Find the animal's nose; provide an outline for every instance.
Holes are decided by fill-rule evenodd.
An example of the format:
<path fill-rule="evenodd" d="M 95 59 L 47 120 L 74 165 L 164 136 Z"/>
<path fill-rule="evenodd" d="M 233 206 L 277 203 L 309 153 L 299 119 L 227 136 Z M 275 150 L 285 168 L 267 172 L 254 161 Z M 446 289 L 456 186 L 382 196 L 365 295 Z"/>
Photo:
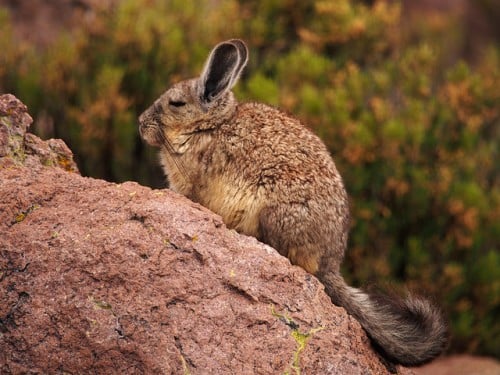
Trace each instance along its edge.
<path fill-rule="evenodd" d="M 144 112 L 140 114 L 138 118 L 139 125 L 144 122 L 145 117 L 145 113 Z"/>

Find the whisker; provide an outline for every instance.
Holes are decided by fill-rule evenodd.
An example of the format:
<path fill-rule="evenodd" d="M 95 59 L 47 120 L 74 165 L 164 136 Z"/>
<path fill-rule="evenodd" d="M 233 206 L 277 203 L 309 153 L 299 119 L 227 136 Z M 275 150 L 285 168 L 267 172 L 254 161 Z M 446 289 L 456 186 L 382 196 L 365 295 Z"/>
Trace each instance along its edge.
<path fill-rule="evenodd" d="M 181 176 L 186 182 L 190 182 L 191 180 L 190 174 L 188 172 L 183 162 L 175 157 L 176 152 L 171 143 L 164 133 L 160 131 L 159 133 L 163 144 L 167 150 L 168 156 L 172 161 L 176 167 Z"/>

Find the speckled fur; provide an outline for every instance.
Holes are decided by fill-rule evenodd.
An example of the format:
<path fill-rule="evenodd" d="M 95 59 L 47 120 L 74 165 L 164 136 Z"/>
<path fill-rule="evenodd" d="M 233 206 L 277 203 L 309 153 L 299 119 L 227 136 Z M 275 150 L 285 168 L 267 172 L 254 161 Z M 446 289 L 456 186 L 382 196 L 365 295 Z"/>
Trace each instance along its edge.
<path fill-rule="evenodd" d="M 359 320 L 382 353 L 395 362 L 410 365 L 422 364 L 437 356 L 446 345 L 446 327 L 437 309 L 425 300 L 410 296 L 405 300 L 382 300 L 346 285 L 339 272 L 347 243 L 349 220 L 348 198 L 341 178 L 330 155 L 322 141 L 296 119 L 276 109 L 260 103 L 238 103 L 231 91 L 247 61 L 247 48 L 241 40 L 231 40 L 217 45 L 210 55 L 200 78 L 179 82 L 163 94 L 139 119 L 141 136 L 151 145 L 160 147 L 161 162 L 168 177 L 171 188 L 221 215 L 227 226 L 245 234 L 253 236 L 275 248 L 293 263 L 316 275 L 324 284 L 333 302 L 342 306 Z"/>

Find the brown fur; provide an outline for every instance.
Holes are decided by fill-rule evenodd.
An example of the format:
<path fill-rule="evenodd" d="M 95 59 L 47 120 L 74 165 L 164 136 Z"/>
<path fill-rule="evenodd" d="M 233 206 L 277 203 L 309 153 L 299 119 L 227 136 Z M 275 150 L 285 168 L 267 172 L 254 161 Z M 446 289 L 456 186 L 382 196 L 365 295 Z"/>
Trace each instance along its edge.
<path fill-rule="evenodd" d="M 217 45 L 209 56 L 202 74 L 199 78 L 180 82 L 164 93 L 139 119 L 141 136 L 151 145 L 160 147 L 161 162 L 170 182 L 171 188 L 221 215 L 227 226 L 245 234 L 254 236 L 277 249 L 280 253 L 319 278 L 324 284 L 333 302 L 342 306 L 360 322 L 382 353 L 395 362 L 410 365 L 425 363 L 440 354 L 446 342 L 446 327 L 437 309 L 427 301 L 410 296 L 404 300 L 394 299 L 383 301 L 346 285 L 339 273 L 347 243 L 349 220 L 348 198 L 341 178 L 325 146 L 320 139 L 295 119 L 274 108 L 258 103 L 238 103 L 230 90 L 235 83 L 247 61 L 247 48 L 241 40 L 231 40 Z"/>

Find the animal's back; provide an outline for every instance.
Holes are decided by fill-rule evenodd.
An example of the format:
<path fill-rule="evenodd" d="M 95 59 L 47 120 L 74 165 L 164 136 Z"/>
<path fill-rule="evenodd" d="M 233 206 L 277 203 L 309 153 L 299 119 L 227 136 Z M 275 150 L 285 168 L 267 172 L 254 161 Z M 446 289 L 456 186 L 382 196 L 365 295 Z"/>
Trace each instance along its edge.
<path fill-rule="evenodd" d="M 243 103 L 238 105 L 232 120 L 222 125 L 218 131 L 217 152 L 221 154 L 216 160 L 225 159 L 225 166 L 207 196 L 206 206 L 223 215 L 230 209 L 238 212 L 236 220 L 228 220 L 230 226 L 246 234 L 253 235 L 277 248 L 282 253 L 311 272 L 316 274 L 323 261 L 333 258 L 338 265 L 342 259 L 346 244 L 349 219 L 348 199 L 340 176 L 330 155 L 322 141 L 298 120 L 272 107 L 258 103 Z M 306 258 L 294 256 L 293 252 L 298 251 L 298 247 L 311 246 Z M 297 243 L 299 237 L 303 243 Z M 327 263 L 332 267 L 332 260 Z"/>
<path fill-rule="evenodd" d="M 241 103 L 237 108 L 233 120 L 222 125 L 218 131 L 218 151 L 226 156 L 227 169 L 224 173 L 232 173 L 238 178 L 243 178 L 254 190 L 267 190 L 268 198 L 274 200 L 286 201 L 299 199 L 308 200 L 312 198 L 310 189 L 314 189 L 316 194 L 324 195 L 324 199 L 334 202 L 338 197 L 328 196 L 327 192 L 340 194 L 342 198 L 346 198 L 342 180 L 328 151 L 320 139 L 296 119 L 287 115 L 279 110 L 260 103 Z M 282 194 L 272 194 L 272 191 L 278 191 Z"/>

